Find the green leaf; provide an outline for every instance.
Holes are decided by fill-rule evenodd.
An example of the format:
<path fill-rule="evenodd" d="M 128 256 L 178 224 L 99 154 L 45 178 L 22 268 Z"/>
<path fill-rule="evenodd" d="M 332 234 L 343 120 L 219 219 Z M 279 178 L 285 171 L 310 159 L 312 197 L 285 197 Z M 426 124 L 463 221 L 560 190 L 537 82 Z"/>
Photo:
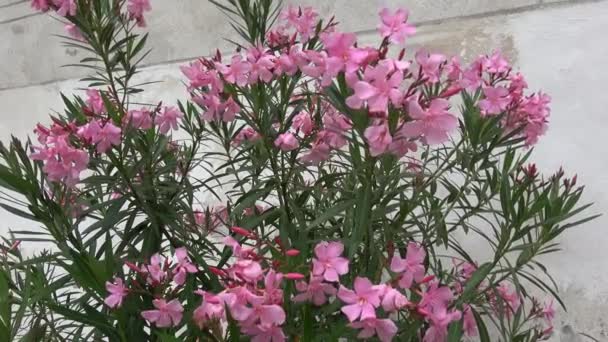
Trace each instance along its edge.
<path fill-rule="evenodd" d="M 478 312 L 472 308 L 471 309 L 475 319 L 479 336 L 480 342 L 491 342 L 487 328 L 482 318 Z"/>
<path fill-rule="evenodd" d="M 460 303 L 467 303 L 473 298 L 476 293 L 478 287 L 491 271 L 495 265 L 492 263 L 485 263 L 478 268 L 472 275 L 466 284 L 462 294 L 458 301 Z"/>

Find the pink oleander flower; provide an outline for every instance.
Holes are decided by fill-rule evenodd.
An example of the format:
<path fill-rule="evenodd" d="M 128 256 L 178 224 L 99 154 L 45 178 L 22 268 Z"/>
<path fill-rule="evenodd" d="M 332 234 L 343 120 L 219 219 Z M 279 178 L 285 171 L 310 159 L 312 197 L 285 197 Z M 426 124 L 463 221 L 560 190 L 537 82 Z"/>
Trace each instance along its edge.
<path fill-rule="evenodd" d="M 313 128 L 313 124 L 311 115 L 307 111 L 303 111 L 296 115 L 295 115 L 292 121 L 292 129 L 302 132 L 306 136 L 312 132 Z"/>
<path fill-rule="evenodd" d="M 288 132 L 286 133 L 280 134 L 274 142 L 274 145 L 280 149 L 285 152 L 294 150 L 299 147 L 299 142 L 295 136 L 294 134 Z"/>
<path fill-rule="evenodd" d="M 260 139 L 261 138 L 260 134 L 251 127 L 244 127 L 244 128 L 240 130 L 238 134 L 233 138 L 232 143 L 235 146 L 239 146 L 244 142 L 254 142 Z"/>
<path fill-rule="evenodd" d="M 43 170 L 50 181 L 61 182 L 67 186 L 72 187 L 77 184 L 80 179 L 80 174 L 87 169 L 89 161 L 89 154 L 85 151 L 77 149 L 71 146 L 69 142 L 69 137 L 66 133 L 56 136 L 48 136 L 43 146 L 33 146 L 34 153 L 29 156 L 33 160 L 38 160 L 43 162 Z"/>
<path fill-rule="evenodd" d="M 478 330 L 476 321 L 472 310 L 470 306 L 468 305 L 463 305 L 463 330 L 467 336 L 472 337 L 479 335 L 478 334 Z"/>
<path fill-rule="evenodd" d="M 403 294 L 397 290 L 389 286 L 386 286 L 382 295 L 382 301 L 381 303 L 384 310 L 388 312 L 392 312 L 401 310 L 409 304 L 409 302 Z"/>
<path fill-rule="evenodd" d="M 106 282 L 105 285 L 106 289 L 110 294 L 105 298 L 104 302 L 108 307 L 113 308 L 119 308 L 122 304 L 124 299 L 128 294 L 128 290 L 125 286 L 121 278 L 115 278 L 113 282 Z"/>
<path fill-rule="evenodd" d="M 299 65 L 304 65 L 306 56 L 302 51 L 302 47 L 299 45 L 294 45 L 290 47 L 290 48 L 288 53 L 283 53 L 278 56 L 275 61 L 275 68 L 274 72 L 278 75 L 284 74 L 290 76 L 295 75 L 299 69 Z"/>
<path fill-rule="evenodd" d="M 320 306 L 326 303 L 328 297 L 336 295 L 337 289 L 333 285 L 323 282 L 323 277 L 316 277 L 311 275 L 309 282 L 301 281 L 296 283 L 296 288 L 300 293 L 293 298 L 293 302 L 303 302 L 308 301 L 312 302 L 315 306 Z"/>
<path fill-rule="evenodd" d="M 225 305 L 224 300 L 219 296 L 202 290 L 198 290 L 194 292 L 199 295 L 203 298 L 201 305 L 194 310 L 193 315 L 193 319 L 196 325 L 201 329 L 204 327 L 207 322 L 216 319 L 221 320 L 225 319 Z"/>
<path fill-rule="evenodd" d="M 252 69 L 252 65 L 247 60 L 243 60 L 242 56 L 237 54 L 233 56 L 231 60 L 231 64 L 228 66 L 218 63 L 216 63 L 216 67 L 223 76 L 226 82 L 237 85 L 243 87 L 247 85 L 249 78 L 249 74 Z"/>
<path fill-rule="evenodd" d="M 485 70 L 489 73 L 505 73 L 510 70 L 510 66 L 506 59 L 497 51 L 493 55 L 488 57 L 484 59 L 484 63 L 483 66 Z"/>
<path fill-rule="evenodd" d="M 79 41 L 83 41 L 85 40 L 83 35 L 79 28 L 74 24 L 69 23 L 64 26 L 64 28 L 67 34 L 74 39 Z"/>
<path fill-rule="evenodd" d="M 145 27 L 146 25 L 144 17 L 144 12 L 151 11 L 151 6 L 148 0 L 129 0 L 127 7 L 127 10 L 131 19 L 135 19 L 139 27 Z"/>
<path fill-rule="evenodd" d="M 473 93 L 479 89 L 483 84 L 482 72 L 483 70 L 483 59 L 479 58 L 471 64 L 471 66 L 462 72 L 462 77 L 459 82 L 460 86 L 469 92 Z"/>
<path fill-rule="evenodd" d="M 375 157 L 382 154 L 386 152 L 390 146 L 393 140 L 386 122 L 384 122 L 378 125 L 374 125 L 370 126 L 365 130 L 364 135 L 369 146 L 370 154 Z"/>
<path fill-rule="evenodd" d="M 383 289 L 373 285 L 368 278 L 356 277 L 354 284 L 354 291 L 340 285 L 337 295 L 340 300 L 347 304 L 340 309 L 346 315 L 350 322 L 360 319 L 362 321 L 369 319 L 376 319 L 376 314 L 375 309 L 381 304 L 380 296 L 382 293 Z"/>
<path fill-rule="evenodd" d="M 369 56 L 369 52 L 365 49 L 355 48 L 354 45 L 356 41 L 356 35 L 352 33 L 330 32 L 326 32 L 321 35 L 321 40 L 327 53 L 327 57 L 324 64 L 326 69 L 323 72 L 322 81 L 321 85 L 326 86 L 330 85 L 338 74 L 343 71 L 347 74 L 354 74 L 360 67 L 364 65 Z"/>
<path fill-rule="evenodd" d="M 197 267 L 193 264 L 188 256 L 186 248 L 182 247 L 175 250 L 175 256 L 177 263 L 173 270 L 174 275 L 173 280 L 177 285 L 182 285 L 185 283 L 186 277 L 188 273 L 195 273 L 198 271 Z"/>
<path fill-rule="evenodd" d="M 136 129 L 146 130 L 152 128 L 153 124 L 151 115 L 150 111 L 144 108 L 137 110 L 130 110 L 127 114 L 125 118 L 127 124 Z"/>
<path fill-rule="evenodd" d="M 273 69 L 275 64 L 274 57 L 267 52 L 260 48 L 252 48 L 247 51 L 247 60 L 250 64 L 251 68 L 248 79 L 248 84 L 251 85 L 256 83 L 259 81 L 265 82 L 267 83 L 271 81 L 273 77 Z"/>
<path fill-rule="evenodd" d="M 180 66 L 180 69 L 190 82 L 189 87 L 190 90 L 201 87 L 210 87 L 212 92 L 217 93 L 223 91 L 223 82 L 221 79 L 217 70 L 210 70 L 205 66 L 201 60 L 197 60 L 192 62 L 186 66 Z"/>
<path fill-rule="evenodd" d="M 270 304 L 277 304 L 279 305 L 283 303 L 283 291 L 281 286 L 283 279 L 283 274 L 275 271 L 271 269 L 267 273 L 264 278 L 264 291 L 265 303 Z"/>
<path fill-rule="evenodd" d="M 363 80 L 359 81 L 354 84 L 354 94 L 346 99 L 347 105 L 352 108 L 357 109 L 361 108 L 366 101 L 369 111 L 375 113 L 386 113 L 388 109 L 389 101 L 396 107 L 400 107 L 403 97 L 403 93 L 399 88 L 403 80 L 403 71 L 400 70 L 392 71 L 390 67 L 385 64 L 380 64 L 374 67 L 368 67 L 365 72 Z"/>
<path fill-rule="evenodd" d="M 45 12 L 49 10 L 50 6 L 50 0 L 31 0 L 31 7 L 35 9 L 36 10 Z"/>
<path fill-rule="evenodd" d="M 449 140 L 449 133 L 458 128 L 458 119 L 448 112 L 449 106 L 449 102 L 444 99 L 435 99 L 431 101 L 428 109 L 423 110 L 417 101 L 409 102 L 408 113 L 413 120 L 404 124 L 402 128 L 402 134 L 406 137 L 412 138 L 422 136 L 425 143 L 429 145 L 439 144 Z"/>
<path fill-rule="evenodd" d="M 52 0 L 54 5 L 58 7 L 56 11 L 58 15 L 63 16 L 65 17 L 69 15 L 71 16 L 75 16 L 77 11 L 77 5 L 75 1 L 76 0 Z"/>
<path fill-rule="evenodd" d="M 228 99 L 224 104 L 224 111 L 222 116 L 222 120 L 225 122 L 229 122 L 233 121 L 236 117 L 236 116 L 241 110 L 240 106 L 238 104 L 233 98 L 232 96 L 228 98 Z"/>
<path fill-rule="evenodd" d="M 367 339 L 373 337 L 375 334 L 381 342 L 388 342 L 392 341 L 398 330 L 397 326 L 395 325 L 393 321 L 389 319 L 385 319 L 369 318 L 361 321 L 350 323 L 349 326 L 355 329 L 362 329 L 357 336 L 360 339 Z"/>
<path fill-rule="evenodd" d="M 163 282 L 167 275 L 166 271 L 164 270 L 164 266 L 165 260 L 158 254 L 154 254 L 150 259 L 150 263 L 143 268 L 148 274 L 147 282 L 153 286 L 159 284 Z"/>
<path fill-rule="evenodd" d="M 435 83 L 439 82 L 441 74 L 441 66 L 446 60 L 446 56 L 439 54 L 431 54 L 423 50 L 421 50 L 416 53 L 415 58 L 421 69 L 423 75 L 426 79 L 428 83 Z"/>
<path fill-rule="evenodd" d="M 418 305 L 418 311 L 424 315 L 432 315 L 434 311 L 439 311 L 445 309 L 454 298 L 454 294 L 450 288 L 446 286 L 441 287 L 440 288 L 438 282 L 433 282 L 422 295 L 422 297 Z"/>
<path fill-rule="evenodd" d="M 445 68 L 447 79 L 450 81 L 457 81 L 460 79 L 463 72 L 459 58 L 457 56 L 453 56 L 450 60 L 446 65 L 446 70 Z"/>
<path fill-rule="evenodd" d="M 521 298 L 516 290 L 511 291 L 509 287 L 506 283 L 501 283 L 497 289 L 497 293 L 503 302 L 499 304 L 498 303 L 497 308 L 502 308 L 506 312 L 507 316 L 509 316 L 517 311 L 521 305 Z"/>
<path fill-rule="evenodd" d="M 555 318 L 556 310 L 555 312 L 554 304 L 554 300 L 552 299 L 549 301 L 545 302 L 545 304 L 543 308 L 541 313 L 542 317 L 548 324 L 552 324 L 552 322 Z"/>
<path fill-rule="evenodd" d="M 254 283 L 258 281 L 262 277 L 263 273 L 261 266 L 257 261 L 246 259 L 242 259 L 237 261 L 236 261 L 228 271 L 233 277 L 241 279 L 247 282 Z"/>
<path fill-rule="evenodd" d="M 89 110 L 95 114 L 103 114 L 105 111 L 105 107 L 103 99 L 99 90 L 95 89 L 89 89 L 86 91 L 87 97 L 87 98 L 86 102 L 88 110 Z"/>
<path fill-rule="evenodd" d="M 312 7 L 301 7 L 289 6 L 281 12 L 281 19 L 286 22 L 286 27 L 295 29 L 295 30 L 300 36 L 301 41 L 304 42 L 308 41 L 315 32 L 315 28 L 317 24 L 317 19 L 318 15 Z"/>
<path fill-rule="evenodd" d="M 388 152 L 400 158 L 407 154 L 407 152 L 411 151 L 413 152 L 417 151 L 417 147 L 416 143 L 410 140 L 406 134 L 407 133 L 404 129 L 404 124 L 400 123 L 399 126 L 392 139 L 392 141 L 388 148 Z"/>
<path fill-rule="evenodd" d="M 93 142 L 97 144 L 96 149 L 98 153 L 105 153 L 110 149 L 112 145 L 116 146 L 121 143 L 121 129 L 110 122 L 106 122 L 99 132 L 95 138 L 93 138 Z"/>
<path fill-rule="evenodd" d="M 391 259 L 390 270 L 400 274 L 399 279 L 399 287 L 406 289 L 410 289 L 414 281 L 419 282 L 424 278 L 425 271 L 424 264 L 426 253 L 423 248 L 414 242 L 410 242 L 407 247 L 406 259 L 402 259 L 398 254 Z"/>
<path fill-rule="evenodd" d="M 499 114 L 505 110 L 511 102 L 511 98 L 508 89 L 503 87 L 483 87 L 483 93 L 485 98 L 479 102 L 479 106 L 483 114 L 488 115 L 492 115 Z"/>
<path fill-rule="evenodd" d="M 449 323 L 460 320 L 462 316 L 460 311 L 455 310 L 449 311 L 444 307 L 435 310 L 432 315 L 427 318 L 430 322 L 430 326 L 424 335 L 423 342 L 445 342 L 447 337 Z"/>
<path fill-rule="evenodd" d="M 152 301 L 155 308 L 155 310 L 147 310 L 142 312 L 141 315 L 144 319 L 152 324 L 155 324 L 159 328 L 166 328 L 179 325 L 182 319 L 183 313 L 183 308 L 180 302 L 176 299 L 172 300 L 168 302 L 164 299 L 156 299 Z"/>
<path fill-rule="evenodd" d="M 319 163 L 328 159 L 330 155 L 330 146 L 321 139 L 314 143 L 309 151 L 298 159 L 304 163 L 315 165 L 319 164 Z"/>
<path fill-rule="evenodd" d="M 414 26 L 407 23 L 409 11 L 402 9 L 398 9 L 393 13 L 387 8 L 383 8 L 380 12 L 381 23 L 378 26 L 378 30 L 383 38 L 389 38 L 390 43 L 399 44 L 404 44 L 407 38 L 412 36 L 416 33 L 416 29 Z"/>
<path fill-rule="evenodd" d="M 352 128 L 352 124 L 346 116 L 330 108 L 324 115 L 322 119 L 324 130 L 317 135 L 332 148 L 337 149 L 341 148 L 347 144 L 346 132 Z"/>
<path fill-rule="evenodd" d="M 286 341 L 286 337 L 281 327 L 276 325 L 255 325 L 243 328 L 245 333 L 252 337 L 250 342 L 282 342 Z"/>
<path fill-rule="evenodd" d="M 330 242 L 322 241 L 316 245 L 314 249 L 315 257 L 313 260 L 313 269 L 312 274 L 315 276 L 322 276 L 324 280 L 331 282 L 335 282 L 339 281 L 339 276 L 347 274 L 349 261 L 345 258 L 341 256 L 344 250 L 344 245 L 339 242 Z"/>
<path fill-rule="evenodd" d="M 178 130 L 179 126 L 178 121 L 182 119 L 184 115 L 178 108 L 174 107 L 165 107 L 162 112 L 155 116 L 155 123 L 159 128 L 160 133 L 167 134 L 171 130 Z"/>

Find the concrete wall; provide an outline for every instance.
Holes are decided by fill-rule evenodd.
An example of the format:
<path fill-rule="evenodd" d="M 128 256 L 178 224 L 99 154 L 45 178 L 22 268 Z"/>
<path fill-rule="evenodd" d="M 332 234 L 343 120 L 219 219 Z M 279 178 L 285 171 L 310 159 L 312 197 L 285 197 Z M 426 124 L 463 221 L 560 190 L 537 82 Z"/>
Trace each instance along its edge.
<path fill-rule="evenodd" d="M 608 206 L 608 161 L 604 139 L 608 123 L 605 83 L 608 79 L 608 46 L 605 35 L 608 31 L 608 1 L 508 0 L 350 0 L 320 1 L 305 0 L 325 14 L 336 14 L 344 29 L 358 32 L 363 42 L 375 41 L 376 12 L 380 5 L 404 6 L 412 10 L 411 19 L 418 24 L 419 34 L 409 42 L 412 47 L 423 43 L 445 53 L 462 55 L 466 58 L 494 49 L 502 50 L 527 77 L 532 89 L 539 88 L 554 96 L 550 130 L 535 150 L 534 159 L 547 173 L 563 165 L 568 173 L 578 172 L 580 182 L 587 184 L 584 201 L 597 203 L 591 213 L 607 212 Z M 51 34 L 61 32 L 61 25 L 46 15 L 31 13 L 28 1 L 0 0 L 0 139 L 4 140 L 12 134 L 25 138 L 37 121 L 45 122 L 51 110 L 62 110 L 59 92 L 72 93 L 80 84 L 74 79 L 83 75 L 82 70 L 59 67 L 78 60 L 78 52 L 61 46 Z M 222 15 L 205 0 L 152 0 L 154 10 L 149 20 L 153 52 L 146 62 L 149 66 L 140 77 L 145 81 L 163 81 L 150 87 L 144 99 L 169 102 L 186 98 L 178 65 L 196 56 L 210 54 L 216 47 L 225 50 L 229 47 L 223 38 L 232 34 Z M 575 330 L 587 332 L 600 340 L 608 340 L 608 286 L 607 257 L 608 235 L 604 233 L 608 218 L 602 217 L 582 228 L 566 233 L 561 241 L 563 251 L 543 261 L 555 276 L 570 312 L 560 314 L 556 328 L 570 324 Z M 0 232 L 23 228 L 23 222 L 1 212 Z M 562 341 L 572 341 L 564 335 Z"/>

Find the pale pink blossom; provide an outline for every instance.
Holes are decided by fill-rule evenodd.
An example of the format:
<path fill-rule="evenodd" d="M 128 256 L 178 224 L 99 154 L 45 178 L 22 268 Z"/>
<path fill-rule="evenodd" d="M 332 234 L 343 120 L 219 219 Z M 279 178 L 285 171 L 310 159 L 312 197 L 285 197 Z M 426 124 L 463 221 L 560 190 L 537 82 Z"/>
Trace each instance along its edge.
<path fill-rule="evenodd" d="M 318 15 L 312 7 L 302 7 L 288 6 L 281 14 L 281 19 L 286 22 L 286 27 L 294 29 L 300 36 L 301 41 L 304 42 L 308 41 L 314 33 L 317 22 Z"/>
<path fill-rule="evenodd" d="M 417 101 L 410 101 L 408 108 L 408 113 L 413 121 L 407 122 L 403 125 L 401 132 L 403 136 L 412 138 L 422 136 L 424 142 L 430 145 L 439 144 L 449 140 L 449 133 L 458 128 L 458 119 L 448 112 L 449 106 L 449 102 L 444 99 L 435 99 L 431 101 L 428 109 L 424 110 Z"/>
<path fill-rule="evenodd" d="M 359 81 L 354 84 L 354 94 L 346 99 L 347 105 L 352 108 L 357 109 L 362 107 L 364 103 L 367 103 L 370 112 L 379 113 L 386 113 L 388 109 L 389 101 L 395 106 L 399 107 L 403 98 L 402 92 L 399 88 L 403 80 L 403 71 L 398 70 L 391 72 L 391 68 L 386 65 L 378 65 L 374 67 L 368 67 L 365 72 L 363 80 Z"/>
<path fill-rule="evenodd" d="M 281 286 L 283 279 L 283 273 L 277 273 L 275 270 L 271 269 L 266 274 L 264 278 L 264 291 L 265 303 L 270 304 L 277 304 L 279 305 L 283 303 L 283 291 Z"/>
<path fill-rule="evenodd" d="M 114 123 L 107 121 L 103 126 L 95 138 L 93 138 L 93 143 L 97 144 L 96 149 L 98 153 L 105 153 L 110 149 L 112 145 L 116 146 L 121 143 L 121 129 L 113 124 Z"/>
<path fill-rule="evenodd" d="M 407 154 L 407 152 L 411 151 L 413 152 L 417 151 L 417 147 L 416 143 L 410 140 L 406 134 L 407 133 L 404 128 L 404 124 L 400 123 L 397 130 L 393 136 L 392 141 L 388 148 L 388 152 L 400 158 Z"/>
<path fill-rule="evenodd" d="M 324 130 L 318 134 L 318 138 L 322 139 L 328 145 L 332 148 L 337 149 L 341 148 L 347 144 L 346 134 L 345 133 L 352 128 L 352 124 L 346 116 L 330 108 L 325 113 L 322 119 Z"/>
<path fill-rule="evenodd" d="M 393 13 L 387 8 L 383 8 L 380 12 L 381 23 L 378 26 L 378 30 L 383 38 L 389 38 L 390 43 L 399 44 L 404 44 L 407 38 L 412 36 L 416 33 L 416 29 L 414 26 L 407 23 L 409 11 L 402 9 L 398 9 Z"/>
<path fill-rule="evenodd" d="M 220 77 L 218 71 L 214 70 L 210 70 L 205 66 L 201 60 L 197 60 L 193 62 L 186 66 L 181 66 L 180 69 L 190 82 L 189 89 L 197 88 L 202 87 L 210 87 L 212 91 L 216 93 L 223 91 L 223 82 Z"/>
<path fill-rule="evenodd" d="M 276 75 L 285 74 L 291 76 L 295 75 L 299 69 L 299 65 L 302 65 L 306 63 L 305 60 L 306 56 L 302 51 L 301 45 L 293 45 L 289 50 L 289 52 L 281 54 L 275 59 L 275 69 L 274 71 Z"/>
<path fill-rule="evenodd" d="M 296 283 L 296 288 L 300 293 L 293 298 L 293 301 L 298 302 L 303 302 L 308 301 L 312 302 L 315 306 L 320 306 L 326 303 L 328 297 L 336 295 L 337 289 L 333 285 L 324 282 L 322 277 L 316 277 L 311 275 L 309 282 L 301 281 Z"/>
<path fill-rule="evenodd" d="M 416 53 L 415 57 L 416 61 L 420 67 L 423 75 L 429 83 L 435 83 L 439 82 L 441 74 L 441 65 L 446 62 L 446 57 L 441 54 L 430 54 L 428 51 L 421 50 Z"/>
<path fill-rule="evenodd" d="M 282 342 L 286 341 L 286 337 L 281 327 L 276 325 L 256 325 L 243 328 L 244 332 L 250 336 L 251 336 L 251 342 Z"/>
<path fill-rule="evenodd" d="M 476 321 L 472 310 L 470 306 L 465 304 L 464 306 L 463 304 L 463 329 L 466 335 L 470 337 L 473 337 L 478 335 L 478 330 Z"/>
<path fill-rule="evenodd" d="M 239 146 L 244 142 L 254 142 L 260 139 L 261 137 L 257 131 L 256 131 L 251 127 L 245 127 L 240 130 L 238 134 L 233 138 L 232 143 L 235 146 Z"/>
<path fill-rule="evenodd" d="M 83 41 L 85 40 L 83 35 L 79 28 L 74 24 L 70 23 L 64 26 L 64 28 L 67 34 L 74 39 L 79 41 Z"/>
<path fill-rule="evenodd" d="M 87 168 L 89 161 L 89 154 L 85 151 L 77 149 L 70 145 L 68 135 L 64 133 L 61 135 L 51 135 L 47 137 L 43 146 L 33 146 L 34 153 L 29 156 L 34 160 L 38 160 L 43 162 L 43 170 L 50 181 L 61 182 L 70 187 L 76 185 L 80 179 L 80 174 Z"/>
<path fill-rule="evenodd" d="M 75 16 L 77 11 L 77 5 L 75 0 L 52 0 L 55 6 L 57 6 L 57 7 L 56 11 L 58 15 L 66 17 L 67 16 Z"/>
<path fill-rule="evenodd" d="M 460 320 L 462 316 L 460 311 L 455 310 L 449 311 L 445 307 L 441 307 L 436 309 L 431 316 L 427 317 L 430 321 L 430 326 L 424 335 L 423 342 L 445 342 L 447 337 L 449 323 Z"/>
<path fill-rule="evenodd" d="M 397 327 L 392 320 L 388 319 L 369 318 L 364 320 L 356 322 L 350 323 L 349 326 L 355 329 L 362 329 L 357 336 L 360 339 L 367 339 L 373 337 L 375 334 L 381 342 L 391 342 L 398 331 Z"/>
<path fill-rule="evenodd" d="M 113 308 L 118 308 L 121 306 L 124 299 L 128 295 L 128 290 L 125 286 L 121 278 L 115 278 L 113 282 L 106 282 L 105 285 L 106 289 L 110 294 L 105 298 L 104 302 L 108 307 Z"/>
<path fill-rule="evenodd" d="M 247 60 L 251 66 L 248 79 L 248 84 L 252 85 L 259 81 L 268 83 L 272 80 L 273 76 L 274 61 L 274 57 L 262 49 L 260 48 L 252 48 L 247 51 Z"/>
<path fill-rule="evenodd" d="M 511 102 L 511 98 L 509 92 L 509 90 L 503 87 L 483 87 L 483 93 L 485 98 L 479 102 L 479 106 L 483 114 L 488 115 L 492 115 L 499 114 L 505 110 Z"/>
<path fill-rule="evenodd" d="M 501 283 L 497 289 L 497 293 L 500 298 L 502 302 L 496 306 L 499 308 L 502 307 L 508 316 L 509 316 L 517 311 L 521 305 L 521 298 L 516 290 L 511 290 L 509 286 L 505 283 Z"/>
<path fill-rule="evenodd" d="M 294 134 L 288 132 L 286 133 L 280 134 L 274 142 L 274 145 L 280 149 L 285 152 L 294 150 L 299 147 L 299 142 L 295 136 Z"/>
<path fill-rule="evenodd" d="M 241 109 L 237 102 L 234 100 L 232 96 L 228 98 L 228 100 L 224 103 L 223 107 L 224 111 L 222 115 L 222 121 L 226 122 L 230 122 L 234 120 L 235 119 L 237 114 L 241 111 Z"/>
<path fill-rule="evenodd" d="M 198 290 L 194 292 L 199 295 L 203 297 L 201 305 L 196 308 L 193 313 L 193 319 L 195 323 L 198 327 L 202 329 L 208 321 L 217 319 L 221 320 L 225 319 L 225 304 L 223 300 L 220 296 L 202 290 Z"/>
<path fill-rule="evenodd" d="M 369 279 L 360 277 L 356 277 L 354 284 L 354 291 L 340 285 L 337 296 L 342 301 L 347 304 L 340 309 L 347 317 L 350 322 L 352 322 L 359 319 L 363 321 L 367 319 L 376 319 L 376 314 L 375 310 L 381 303 L 380 297 L 382 290 L 371 283 Z"/>
<path fill-rule="evenodd" d="M 390 312 L 398 311 L 406 307 L 410 303 L 407 299 L 402 293 L 395 289 L 390 286 L 386 286 L 382 295 L 382 303 L 381 301 L 382 306 L 385 311 Z"/>
<path fill-rule="evenodd" d="M 483 59 L 479 58 L 472 63 L 470 67 L 463 71 L 461 80 L 460 81 L 460 86 L 469 92 L 474 92 L 478 90 L 483 84 L 482 72 L 483 68 Z"/>
<path fill-rule="evenodd" d="M 505 73 L 510 70 L 510 66 L 506 59 L 501 55 L 501 53 L 497 51 L 489 57 L 485 58 L 483 67 L 487 72 L 492 73 Z"/>
<path fill-rule="evenodd" d="M 127 114 L 125 118 L 127 123 L 132 127 L 137 129 L 146 130 L 152 128 L 153 124 L 151 115 L 150 111 L 145 108 L 142 108 L 138 110 L 130 110 Z"/>
<path fill-rule="evenodd" d="M 324 280 L 331 282 L 335 282 L 339 281 L 339 276 L 347 274 L 349 261 L 345 258 L 341 256 L 344 250 L 344 245 L 339 242 L 330 242 L 322 241 L 315 246 L 314 250 L 315 258 L 313 258 L 313 269 L 312 274 L 315 276 L 322 276 Z"/>
<path fill-rule="evenodd" d="M 459 58 L 455 56 L 450 59 L 450 60 L 446 65 L 446 76 L 449 81 L 456 81 L 460 79 L 463 72 Z"/>
<path fill-rule="evenodd" d="M 365 130 L 364 135 L 369 146 L 370 152 L 373 157 L 386 153 L 393 140 L 386 122 L 382 122 L 382 123 L 378 125 L 374 125 L 370 126 Z"/>
<path fill-rule="evenodd" d="M 157 285 L 163 282 L 167 275 L 166 271 L 164 269 L 165 260 L 158 254 L 154 254 L 150 259 L 150 263 L 145 266 L 145 270 L 148 274 L 147 282 L 152 285 Z"/>
<path fill-rule="evenodd" d="M 89 110 L 95 114 L 101 114 L 105 112 L 105 105 L 103 99 L 99 90 L 95 89 L 89 89 L 86 91 L 87 97 L 87 98 L 86 102 L 88 110 Z"/>
<path fill-rule="evenodd" d="M 235 84 L 241 87 L 248 85 L 249 73 L 252 69 L 252 65 L 247 60 L 243 60 L 242 56 L 237 54 L 232 57 L 230 66 L 226 66 L 216 62 L 216 67 L 220 72 L 228 83 Z"/>
<path fill-rule="evenodd" d="M 311 148 L 308 152 L 299 158 L 302 162 L 314 165 L 320 164 L 319 163 L 328 159 L 330 155 L 330 146 L 321 139 L 314 143 Z"/>
<path fill-rule="evenodd" d="M 311 114 L 305 111 L 303 111 L 294 116 L 292 123 L 292 129 L 302 132 L 306 136 L 312 132 L 313 128 L 313 124 Z"/>
<path fill-rule="evenodd" d="M 552 322 L 555 318 L 556 310 L 555 312 L 554 304 L 554 300 L 552 299 L 548 301 L 547 301 L 544 306 L 541 313 L 542 317 L 548 324 L 552 324 Z"/>
<path fill-rule="evenodd" d="M 165 107 L 162 112 L 155 116 L 155 123 L 159 128 L 160 133 L 167 134 L 171 130 L 178 130 L 179 126 L 179 122 L 178 121 L 182 119 L 184 115 L 178 108 L 174 107 Z"/>
<path fill-rule="evenodd" d="M 414 242 L 410 242 L 407 247 L 406 259 L 402 259 L 398 254 L 394 255 L 391 261 L 390 270 L 399 274 L 399 286 L 404 289 L 409 289 L 414 281 L 419 282 L 424 278 L 425 271 L 424 264 L 426 253 L 424 249 Z"/>
<path fill-rule="evenodd" d="M 35 9 L 36 10 L 45 12 L 49 10 L 50 6 L 50 0 L 31 0 L 31 7 Z"/>
<path fill-rule="evenodd" d="M 151 6 L 149 0 L 129 0 L 127 7 L 127 10 L 131 19 L 136 20 L 137 24 L 141 27 L 145 27 L 146 25 L 144 17 L 144 12 L 151 11 Z"/>
<path fill-rule="evenodd" d="M 196 266 L 192 263 L 187 253 L 186 248 L 182 247 L 175 250 L 175 258 L 177 262 L 173 270 L 174 275 L 173 280 L 177 285 L 182 285 L 185 283 L 186 277 L 188 273 L 196 273 L 198 270 Z"/>
<path fill-rule="evenodd" d="M 160 328 L 166 328 L 179 325 L 182 319 L 183 313 L 183 308 L 180 302 L 176 299 L 172 300 L 168 302 L 164 299 L 153 299 L 153 304 L 156 309 L 143 311 L 141 315 L 144 319 Z"/>

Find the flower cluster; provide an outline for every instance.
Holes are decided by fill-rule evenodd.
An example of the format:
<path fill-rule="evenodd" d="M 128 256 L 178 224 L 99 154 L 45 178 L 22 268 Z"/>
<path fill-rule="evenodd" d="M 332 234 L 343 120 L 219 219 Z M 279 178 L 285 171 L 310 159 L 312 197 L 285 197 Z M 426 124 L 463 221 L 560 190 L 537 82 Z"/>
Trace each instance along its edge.
<path fill-rule="evenodd" d="M 109 152 L 113 147 L 121 145 L 124 135 L 123 130 L 128 127 L 140 130 L 147 130 L 152 128 L 156 125 L 160 134 L 167 134 L 172 130 L 178 130 L 180 121 L 183 117 L 183 113 L 175 107 L 159 107 L 154 113 L 146 108 L 128 111 L 120 124 L 122 128 L 109 118 L 101 91 L 89 88 L 86 92 L 87 96 L 83 110 L 86 120 L 72 120 L 66 123 L 57 120 L 49 127 L 38 124 L 34 130 L 41 145 L 33 147 L 34 151 L 31 155 L 31 159 L 42 161 L 45 173 L 50 181 L 59 182 L 73 188 L 79 181 L 81 173 L 87 169 L 90 157 L 89 147 L 101 154 Z"/>
<path fill-rule="evenodd" d="M 527 84 L 521 74 L 512 72 L 512 68 L 500 53 L 479 57 L 464 69 L 456 56 L 448 60 L 446 56 L 421 50 L 416 53 L 414 60 L 405 60 L 403 50 L 397 58 L 388 57 L 390 43 L 401 43 L 416 31 L 408 22 L 408 13 L 404 10 L 382 10 L 379 31 L 384 40 L 379 48 L 357 46 L 355 34 L 338 32 L 332 24 L 318 32 L 320 47 L 312 47 L 306 43 L 316 26 L 317 15 L 312 9 L 289 7 L 280 17 L 285 21 L 269 34 L 277 44 L 270 43 L 272 48 L 252 47 L 231 57 L 229 63 L 224 63 L 220 54 L 211 59 L 201 59 L 181 68 L 189 81 L 189 89 L 195 102 L 203 108 L 202 120 L 232 122 L 236 117 L 250 122 L 256 117 L 239 100 L 239 92 L 260 83 L 269 84 L 284 76 L 300 79 L 301 92 L 321 92 L 331 88 L 350 93 L 343 104 L 348 110 L 338 111 L 336 105 L 323 98 L 305 110 L 295 105 L 287 122 L 276 122 L 273 140 L 276 147 L 285 152 L 302 150 L 300 161 L 316 164 L 329 158 L 331 151 L 343 148 L 353 129 L 352 119 L 355 112 L 364 110 L 368 117 L 368 125 L 361 132 L 372 156 L 391 154 L 401 158 L 411 151 L 416 151 L 419 143 L 430 145 L 445 143 L 459 126 L 458 118 L 450 111 L 450 98 L 465 92 L 475 100 L 482 116 L 500 115 L 505 134 L 515 130 L 531 145 L 545 132 L 549 113 L 549 97 L 541 93 L 524 96 Z M 262 135 L 259 127 L 244 126 L 234 138 L 234 145 L 239 146 L 245 141 L 254 141 Z M 290 38 L 285 31 L 288 27 L 295 30 L 296 36 Z"/>

